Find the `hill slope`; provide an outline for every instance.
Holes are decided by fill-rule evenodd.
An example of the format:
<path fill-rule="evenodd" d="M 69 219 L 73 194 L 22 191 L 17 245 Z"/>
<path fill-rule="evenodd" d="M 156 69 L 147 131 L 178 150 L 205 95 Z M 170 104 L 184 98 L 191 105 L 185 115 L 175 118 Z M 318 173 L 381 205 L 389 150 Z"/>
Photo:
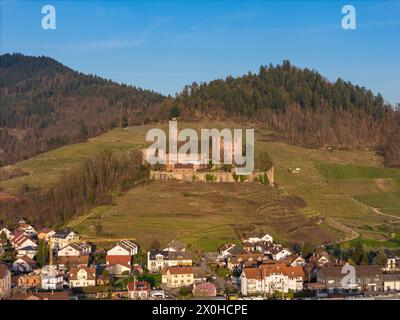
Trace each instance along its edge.
<path fill-rule="evenodd" d="M 28 158 L 34 155 L 63 145 L 77 142 L 114 128 L 134 124 L 142 124 L 146 118 L 164 100 L 161 95 L 153 92 L 115 83 L 96 76 L 82 74 L 64 66 L 60 63 L 48 57 L 31 57 L 18 54 L 4 54 L 0 58 L 0 147 L 3 151 L 2 158 L 2 163 L 11 163 Z"/>

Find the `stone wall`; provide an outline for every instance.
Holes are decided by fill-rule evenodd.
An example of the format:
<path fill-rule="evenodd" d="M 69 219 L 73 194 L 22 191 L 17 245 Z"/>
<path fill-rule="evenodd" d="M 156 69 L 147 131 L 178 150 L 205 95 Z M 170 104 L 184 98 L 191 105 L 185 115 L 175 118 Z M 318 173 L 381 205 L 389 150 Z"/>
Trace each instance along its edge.
<path fill-rule="evenodd" d="M 274 184 L 274 169 L 273 167 L 266 172 L 255 172 L 242 178 L 238 177 L 237 181 L 235 179 L 233 173 L 229 172 L 215 172 L 211 171 L 207 172 L 197 172 L 188 174 L 178 173 L 163 171 L 156 171 L 150 170 L 150 179 L 155 180 L 179 180 L 192 182 L 257 182 L 266 174 L 269 184 L 272 185 Z"/>

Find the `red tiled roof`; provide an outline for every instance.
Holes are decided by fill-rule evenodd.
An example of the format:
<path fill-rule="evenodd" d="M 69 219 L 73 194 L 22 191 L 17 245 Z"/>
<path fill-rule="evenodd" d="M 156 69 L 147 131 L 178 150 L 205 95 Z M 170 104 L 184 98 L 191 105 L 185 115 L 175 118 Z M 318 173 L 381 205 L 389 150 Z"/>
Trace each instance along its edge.
<path fill-rule="evenodd" d="M 131 265 L 131 256 L 129 255 L 120 256 L 116 255 L 107 255 L 106 258 L 106 265 L 112 265 L 119 264 L 129 266 Z"/>
<path fill-rule="evenodd" d="M 72 280 L 77 280 L 77 273 L 81 270 L 85 270 L 87 273 L 87 279 L 90 280 L 96 280 L 96 269 L 85 266 L 79 266 L 81 267 L 77 267 L 71 268 L 71 269 L 69 273 L 69 279 Z"/>
<path fill-rule="evenodd" d="M 170 274 L 189 274 L 193 273 L 193 271 L 192 267 L 169 267 L 164 270 L 164 275 L 168 270 Z"/>
<path fill-rule="evenodd" d="M 128 285 L 128 291 L 149 291 L 150 289 L 150 285 L 148 282 L 144 281 L 137 281 L 135 282 L 129 282 Z"/>

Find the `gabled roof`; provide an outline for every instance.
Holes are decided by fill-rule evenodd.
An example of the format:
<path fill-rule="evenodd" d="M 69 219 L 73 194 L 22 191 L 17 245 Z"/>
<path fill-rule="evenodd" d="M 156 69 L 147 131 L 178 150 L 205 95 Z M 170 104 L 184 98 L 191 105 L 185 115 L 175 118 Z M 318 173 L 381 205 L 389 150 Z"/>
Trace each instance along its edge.
<path fill-rule="evenodd" d="M 38 263 L 32 259 L 31 258 L 27 256 L 24 256 L 20 258 L 15 261 L 16 262 L 18 262 L 18 260 L 22 260 L 31 266 L 34 266 Z"/>
<path fill-rule="evenodd" d="M 260 269 L 258 268 L 247 268 L 243 269 L 244 274 L 247 279 L 251 279 L 260 280 L 262 279 L 262 274 Z"/>
<path fill-rule="evenodd" d="M 301 266 L 288 266 L 282 263 L 276 263 L 278 264 L 273 264 L 261 265 L 260 267 L 263 277 L 263 278 L 273 274 L 282 274 L 289 277 L 290 278 L 304 277 L 304 272 Z"/>
<path fill-rule="evenodd" d="M 73 232 L 72 230 L 68 229 L 59 229 L 61 230 L 57 230 L 52 236 L 52 238 L 55 238 L 64 239 L 72 232 Z"/>
<path fill-rule="evenodd" d="M 79 279 L 77 277 L 78 272 L 82 270 L 85 270 L 87 274 L 87 279 L 90 280 L 96 280 L 96 268 L 91 268 L 87 266 L 80 266 L 78 267 L 74 267 L 70 269 L 69 276 L 69 280 L 75 280 Z"/>
<path fill-rule="evenodd" d="M 184 250 L 187 247 L 184 244 L 176 240 L 174 240 L 170 242 L 164 247 L 167 248 L 172 248 L 173 250 L 180 251 Z"/>
<path fill-rule="evenodd" d="M 163 274 L 165 274 L 169 271 L 170 274 L 192 274 L 193 272 L 193 268 L 191 267 L 167 267 L 167 268 L 163 270 Z"/>

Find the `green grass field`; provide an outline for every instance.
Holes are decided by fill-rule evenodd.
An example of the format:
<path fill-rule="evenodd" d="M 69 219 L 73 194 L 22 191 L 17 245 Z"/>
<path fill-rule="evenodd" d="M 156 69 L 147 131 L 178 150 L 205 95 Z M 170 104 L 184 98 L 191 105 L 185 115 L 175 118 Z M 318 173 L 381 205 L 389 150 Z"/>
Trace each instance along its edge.
<path fill-rule="evenodd" d="M 326 242 L 344 240 L 352 234 L 339 226 L 349 227 L 361 235 L 347 244 L 352 245 L 358 240 L 372 246 L 397 246 L 398 226 L 395 216 L 400 216 L 400 170 L 384 168 L 382 158 L 371 151 L 349 151 L 309 149 L 289 145 L 284 143 L 268 141 L 269 130 L 257 128 L 256 133 L 256 152 L 267 150 L 274 162 L 277 189 L 254 184 L 217 184 L 165 182 L 144 184 L 114 198 L 114 205 L 97 207 L 68 223 L 85 237 L 103 244 L 122 238 L 135 238 L 146 246 L 156 239 L 162 242 L 179 239 L 189 244 L 193 249 L 213 250 L 226 241 L 238 242 L 240 233 L 254 228 L 270 232 L 280 241 L 312 242 L 318 244 Z M 125 152 L 144 145 L 145 135 L 150 126 L 141 126 L 124 129 L 116 129 L 83 143 L 67 146 L 16 164 L 31 175 L 0 182 L 0 186 L 5 192 L 14 193 L 22 183 L 35 187 L 47 188 L 69 169 L 80 164 L 84 160 L 106 150 Z M 221 128 L 234 126 L 227 123 L 187 123 L 180 123 L 180 128 Z M 291 173 L 287 168 L 300 167 L 300 173 Z M 236 125 L 234 127 L 246 127 L 246 124 Z M 371 207 L 378 209 L 382 214 L 377 213 Z M 328 218 L 336 224 L 328 223 Z"/>

